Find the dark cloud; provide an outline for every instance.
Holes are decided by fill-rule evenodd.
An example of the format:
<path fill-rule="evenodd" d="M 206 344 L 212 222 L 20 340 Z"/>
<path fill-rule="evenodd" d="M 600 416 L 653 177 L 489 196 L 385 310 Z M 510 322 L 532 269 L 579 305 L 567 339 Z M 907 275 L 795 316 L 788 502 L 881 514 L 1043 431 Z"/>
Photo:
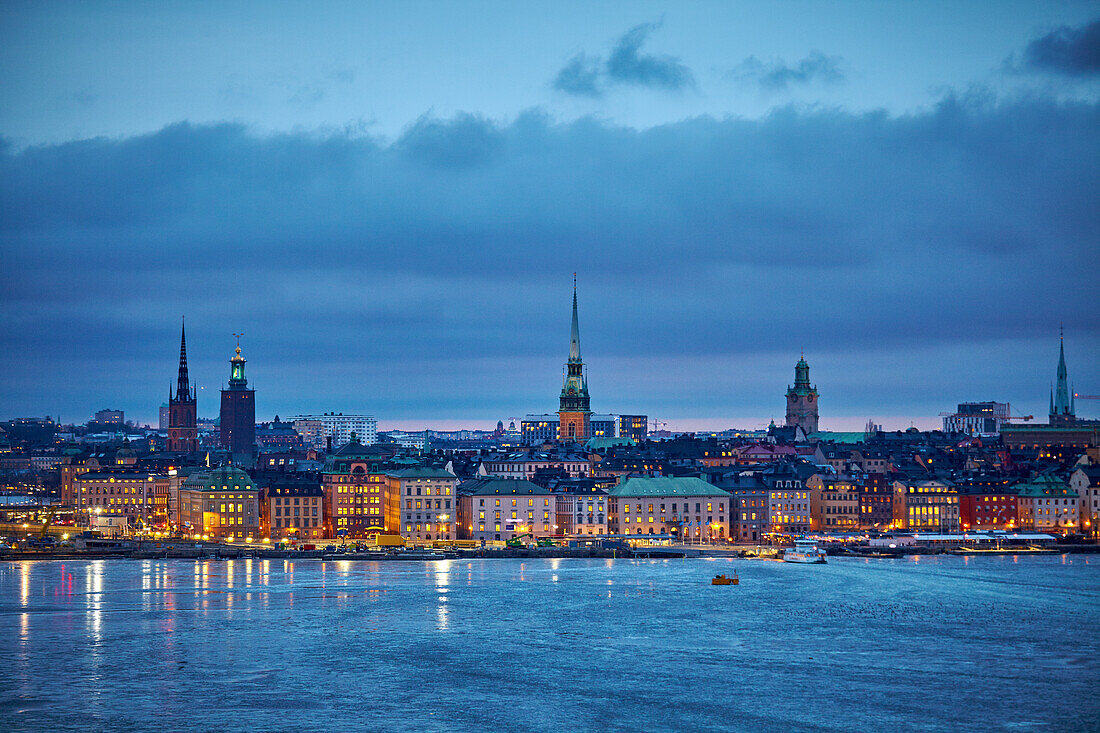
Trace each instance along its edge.
<path fill-rule="evenodd" d="M 1063 26 L 1031 41 L 1026 48 L 1023 55 L 1023 67 L 1028 70 L 1063 74 L 1071 76 L 1094 76 L 1100 73 L 1100 19 L 1078 28 Z"/>
<path fill-rule="evenodd" d="M 615 82 L 676 91 L 692 87 L 695 79 L 690 71 L 676 56 L 644 54 L 640 50 L 652 32 L 661 26 L 650 23 L 636 26 L 622 36 L 611 51 L 606 67 L 607 76 Z"/>
<path fill-rule="evenodd" d="M 178 315 L 186 312 L 197 379 L 211 390 L 226 379 L 233 331 L 242 331 L 263 414 L 314 409 L 373 409 L 387 416 L 499 416 L 552 408 L 567 340 L 571 272 L 579 271 L 585 351 L 597 408 L 708 415 L 759 414 L 778 404 L 798 348 L 806 347 L 817 374 L 850 385 L 850 397 L 830 396 L 831 409 L 935 412 L 967 399 L 1041 400 L 1054 363 L 1047 342 L 1063 320 L 1072 338 L 1071 372 L 1078 383 L 1099 382 L 1100 315 L 1094 308 L 1100 106 L 1035 99 L 1011 102 L 949 97 L 932 110 L 905 116 L 784 109 L 760 120 L 697 118 L 641 131 L 588 119 L 562 124 L 534 111 L 505 125 L 471 115 L 420 119 L 394 142 L 346 133 L 258 135 L 239 125 L 174 125 L 152 134 L 18 149 L 0 142 L 0 405 L 9 413 L 88 412 L 110 404 L 153 417 L 172 374 Z M 989 359 L 959 360 L 987 342 Z M 899 397 L 901 382 L 927 397 Z"/>
<path fill-rule="evenodd" d="M 781 59 L 766 63 L 753 56 L 746 58 L 731 71 L 731 76 L 738 79 L 751 81 L 759 84 L 761 88 L 767 91 L 788 91 L 791 86 L 809 84 L 815 82 L 836 83 L 844 80 L 845 75 L 842 69 L 842 59 L 838 56 L 827 56 L 819 51 L 814 51 L 792 66 Z"/>
<path fill-rule="evenodd" d="M 599 97 L 603 95 L 599 85 L 600 73 L 600 60 L 591 58 L 582 53 L 575 56 L 560 70 L 553 83 L 554 88 L 569 94 L 580 96 Z"/>
<path fill-rule="evenodd" d="M 671 91 L 679 91 L 694 87 L 695 81 L 692 73 L 676 56 L 644 54 L 640 51 L 651 33 L 660 27 L 660 23 L 648 23 L 636 26 L 625 33 L 613 47 L 605 64 L 600 57 L 590 57 L 582 53 L 575 56 L 560 70 L 553 83 L 555 89 L 577 96 L 601 97 L 606 86 L 629 85 Z"/>

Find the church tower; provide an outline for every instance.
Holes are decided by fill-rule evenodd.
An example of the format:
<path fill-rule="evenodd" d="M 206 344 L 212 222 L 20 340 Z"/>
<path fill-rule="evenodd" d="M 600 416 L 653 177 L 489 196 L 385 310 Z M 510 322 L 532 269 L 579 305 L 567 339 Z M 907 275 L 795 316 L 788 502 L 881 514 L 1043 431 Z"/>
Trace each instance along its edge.
<path fill-rule="evenodd" d="M 579 327 L 576 278 L 574 273 L 574 285 L 570 347 L 563 387 L 560 396 L 559 419 L 559 441 L 584 442 L 590 438 L 590 401 L 579 344 Z"/>
<path fill-rule="evenodd" d="M 251 465 L 254 455 L 255 445 L 255 390 L 248 388 L 244 370 L 246 361 L 241 355 L 239 335 L 234 357 L 230 359 L 231 371 L 228 388 L 221 391 L 220 428 L 220 444 L 230 452 L 233 463 L 241 465 Z"/>
<path fill-rule="evenodd" d="M 1060 330 L 1060 351 L 1057 369 L 1057 379 L 1056 386 L 1052 388 L 1049 417 L 1048 421 L 1050 425 L 1064 426 L 1073 424 L 1076 420 L 1074 403 L 1068 384 L 1068 377 L 1064 354 L 1064 333 Z"/>
<path fill-rule="evenodd" d="M 818 431 L 818 394 L 816 386 L 811 386 L 809 379 L 809 367 L 803 355 L 796 366 L 795 381 L 794 385 L 788 388 L 786 395 L 787 406 L 786 413 L 786 426 L 800 426 L 807 435 Z"/>
<path fill-rule="evenodd" d="M 194 452 L 198 450 L 197 429 L 197 405 L 196 392 L 189 384 L 189 378 L 186 352 L 185 329 L 181 323 L 181 338 L 178 376 L 175 394 L 169 391 L 169 416 L 167 450 L 173 452 Z"/>

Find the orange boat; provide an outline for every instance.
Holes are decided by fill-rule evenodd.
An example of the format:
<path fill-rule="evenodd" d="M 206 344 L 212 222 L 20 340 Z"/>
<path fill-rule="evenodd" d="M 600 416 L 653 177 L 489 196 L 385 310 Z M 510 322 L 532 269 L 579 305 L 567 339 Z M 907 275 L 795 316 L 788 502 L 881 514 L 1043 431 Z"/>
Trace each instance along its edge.
<path fill-rule="evenodd" d="M 724 574 L 718 575 L 711 580 L 712 585 L 739 585 L 739 579 L 735 572 L 732 578 L 728 577 Z"/>

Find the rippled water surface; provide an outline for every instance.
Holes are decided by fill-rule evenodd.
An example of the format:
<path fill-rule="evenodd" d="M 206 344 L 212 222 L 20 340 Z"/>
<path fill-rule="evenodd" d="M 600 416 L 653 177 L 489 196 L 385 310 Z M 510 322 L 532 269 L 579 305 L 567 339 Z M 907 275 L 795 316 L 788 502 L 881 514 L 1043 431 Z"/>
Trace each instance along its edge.
<path fill-rule="evenodd" d="M 824 567 L 741 560 L 492 560 L 391 563 L 296 561 L 68 561 L 0 563 L 0 731 L 153 731 L 488 730 L 495 731 L 638 730 L 835 731 L 870 730 L 1019 731 L 1100 729 L 1100 555 L 832 561 Z M 737 569 L 741 586 L 711 587 L 710 576 Z"/>

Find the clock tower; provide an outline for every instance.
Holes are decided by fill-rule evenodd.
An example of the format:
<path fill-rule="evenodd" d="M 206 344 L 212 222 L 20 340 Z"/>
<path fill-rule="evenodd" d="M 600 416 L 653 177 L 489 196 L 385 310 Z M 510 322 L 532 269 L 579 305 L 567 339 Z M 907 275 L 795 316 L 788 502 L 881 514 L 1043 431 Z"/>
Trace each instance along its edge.
<path fill-rule="evenodd" d="M 811 385 L 809 379 L 809 367 L 803 355 L 796 366 L 795 381 L 794 385 L 788 388 L 786 395 L 786 426 L 800 426 L 807 435 L 818 432 L 818 393 L 816 387 Z"/>

